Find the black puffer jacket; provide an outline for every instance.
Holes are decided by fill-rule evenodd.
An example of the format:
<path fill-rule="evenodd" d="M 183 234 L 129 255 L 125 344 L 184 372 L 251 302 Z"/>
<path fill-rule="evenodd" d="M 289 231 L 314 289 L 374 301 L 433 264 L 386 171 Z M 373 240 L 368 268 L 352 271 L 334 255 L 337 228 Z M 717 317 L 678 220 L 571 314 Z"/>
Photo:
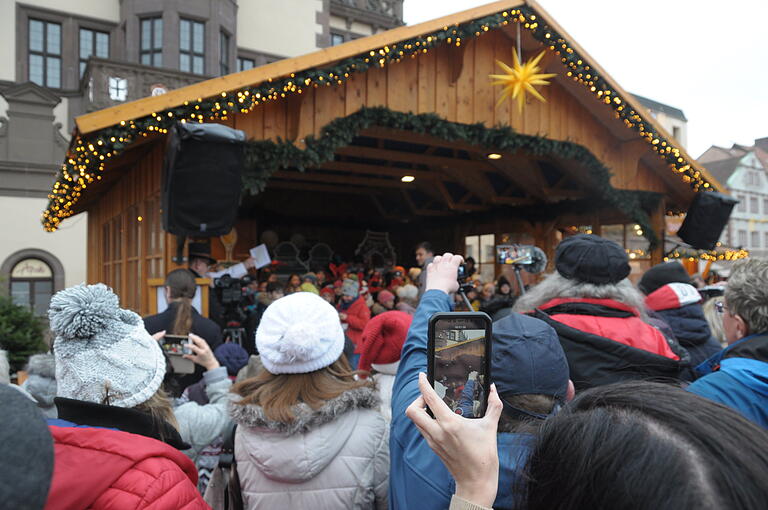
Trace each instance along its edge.
<path fill-rule="evenodd" d="M 698 292 L 690 285 L 679 283 L 672 283 L 661 287 L 647 296 L 645 300 L 646 305 L 669 325 L 680 344 L 688 350 L 691 358 L 690 362 L 692 367 L 695 367 L 722 349 L 719 343 L 714 337 L 704 315 Z"/>

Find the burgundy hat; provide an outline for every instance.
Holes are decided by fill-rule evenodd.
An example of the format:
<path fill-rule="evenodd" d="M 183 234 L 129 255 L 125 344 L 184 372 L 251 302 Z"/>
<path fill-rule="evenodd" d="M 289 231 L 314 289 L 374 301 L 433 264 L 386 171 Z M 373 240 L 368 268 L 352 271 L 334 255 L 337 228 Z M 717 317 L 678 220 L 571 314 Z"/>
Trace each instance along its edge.
<path fill-rule="evenodd" d="M 396 311 L 388 311 L 372 318 L 363 330 L 362 339 L 362 351 L 358 366 L 359 370 L 370 370 L 372 364 L 382 364 L 393 363 L 400 360 L 402 348 L 412 321 L 412 316 L 404 312 Z"/>

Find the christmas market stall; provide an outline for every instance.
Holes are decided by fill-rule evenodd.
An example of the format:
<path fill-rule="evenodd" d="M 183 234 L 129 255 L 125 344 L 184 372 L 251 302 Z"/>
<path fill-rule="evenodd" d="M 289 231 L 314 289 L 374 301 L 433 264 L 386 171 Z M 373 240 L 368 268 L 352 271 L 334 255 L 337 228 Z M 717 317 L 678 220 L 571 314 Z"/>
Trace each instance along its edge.
<path fill-rule="evenodd" d="M 77 117 L 77 130 L 42 217 L 45 230 L 56 231 L 69 216 L 88 212 L 88 280 L 112 285 L 125 305 L 146 314 L 152 306 L 150 283 L 175 267 L 176 239 L 161 228 L 161 191 L 166 138 L 176 123 L 220 123 L 244 132 L 246 138 L 241 200 L 233 236 L 212 239 L 213 255 L 220 260 L 246 258 L 250 248 L 264 241 L 287 270 L 298 272 L 329 261 L 334 253 L 347 261 L 358 256 L 373 264 L 391 262 L 409 266 L 415 243 L 428 239 L 437 249 L 472 254 L 486 279 L 502 272 L 493 246 L 512 243 L 536 244 L 551 257 L 560 238 L 578 232 L 594 232 L 624 245 L 638 271 L 671 255 L 664 246 L 667 219 L 686 211 L 697 194 L 720 190 L 720 186 L 638 102 L 622 88 L 535 1 L 504 0 L 417 25 L 401 27 L 347 43 Z M 217 169 L 210 167 L 210 187 L 217 186 Z"/>

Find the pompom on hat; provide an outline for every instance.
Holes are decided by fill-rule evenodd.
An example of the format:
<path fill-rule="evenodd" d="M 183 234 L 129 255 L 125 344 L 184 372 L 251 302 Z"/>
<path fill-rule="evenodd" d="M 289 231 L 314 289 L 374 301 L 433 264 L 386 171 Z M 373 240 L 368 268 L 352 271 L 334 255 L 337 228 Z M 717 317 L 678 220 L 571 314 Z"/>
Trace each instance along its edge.
<path fill-rule="evenodd" d="M 256 334 L 256 346 L 265 369 L 274 374 L 308 373 L 330 366 L 341 356 L 344 346 L 344 333 L 336 310 L 325 300 L 313 293 L 298 292 L 279 299 L 270 305 L 264 312 Z"/>
<path fill-rule="evenodd" d="M 389 311 L 376 316 L 370 320 L 363 331 L 361 355 L 358 365 L 359 370 L 370 370 L 372 364 L 384 364 L 393 363 L 400 360 L 402 348 L 412 321 L 412 316 L 407 313 L 399 311 Z"/>
<path fill-rule="evenodd" d="M 57 388 L 57 396 L 96 403 L 105 403 L 107 395 L 109 405 L 126 408 L 131 408 L 146 401 L 154 395 L 160 387 L 166 371 L 165 358 L 158 343 L 145 329 L 141 317 L 133 312 L 120 308 L 117 296 L 104 284 L 88 285 L 81 284 L 58 292 L 51 299 L 49 310 L 50 327 L 55 336 L 54 346 Z"/>

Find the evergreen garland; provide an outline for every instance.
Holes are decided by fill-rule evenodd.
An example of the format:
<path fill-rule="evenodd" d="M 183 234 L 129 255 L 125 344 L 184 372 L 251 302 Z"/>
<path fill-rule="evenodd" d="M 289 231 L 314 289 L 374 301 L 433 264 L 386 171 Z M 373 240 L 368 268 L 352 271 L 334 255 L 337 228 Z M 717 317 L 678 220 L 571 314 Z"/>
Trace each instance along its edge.
<path fill-rule="evenodd" d="M 640 225 L 652 249 L 657 246 L 659 240 L 650 224 L 650 219 L 647 211 L 656 206 L 660 197 L 659 193 L 615 189 L 610 183 L 611 173 L 589 150 L 579 144 L 516 133 L 508 126 L 489 128 L 482 124 L 461 124 L 447 121 L 435 114 L 418 114 L 397 112 L 383 107 L 364 108 L 348 117 L 334 119 L 322 129 L 319 137 L 309 136 L 305 139 L 305 149 L 297 148 L 292 141 L 286 140 L 271 141 L 263 140 L 248 142 L 246 149 L 246 167 L 243 177 L 244 188 L 254 195 L 264 190 L 271 175 L 279 169 L 295 168 L 301 171 L 334 160 L 336 152 L 339 148 L 350 145 L 362 130 L 373 127 L 379 127 L 407 131 L 433 136 L 446 141 L 461 141 L 492 151 L 514 152 L 520 150 L 541 157 L 549 156 L 576 161 L 589 172 L 590 180 L 596 185 L 597 199 L 621 211 L 634 222 Z M 547 217 L 555 217 L 561 213 L 578 211 L 583 212 L 596 204 L 587 201 L 567 201 L 557 204 L 545 204 Z"/>

